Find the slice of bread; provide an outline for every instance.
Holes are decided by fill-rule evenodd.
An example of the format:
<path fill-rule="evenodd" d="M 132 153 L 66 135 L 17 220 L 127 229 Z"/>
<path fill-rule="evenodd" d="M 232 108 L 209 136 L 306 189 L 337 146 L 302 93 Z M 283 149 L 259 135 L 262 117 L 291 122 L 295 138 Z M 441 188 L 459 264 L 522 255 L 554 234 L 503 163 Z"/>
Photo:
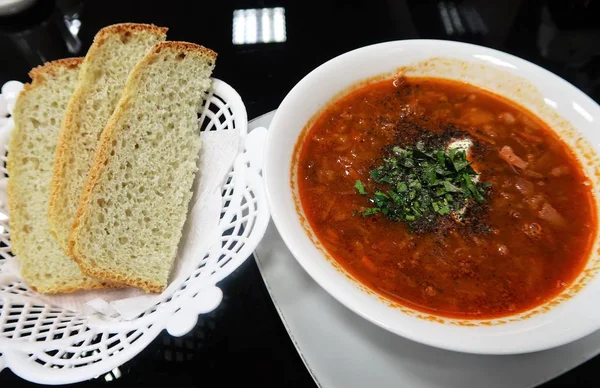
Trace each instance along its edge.
<path fill-rule="evenodd" d="M 50 233 L 47 215 L 49 192 L 56 146 L 60 130 L 60 123 L 71 95 L 75 87 L 82 58 L 73 58 L 51 62 L 32 70 L 29 74 L 33 83 L 25 85 L 17 100 L 14 110 L 15 127 L 10 140 L 7 168 L 9 173 L 8 188 L 8 202 L 10 214 L 10 228 L 12 249 L 21 263 L 23 277 L 32 289 L 45 293 L 55 293 L 104 287 L 104 283 L 82 273 L 79 267 L 70 257 L 66 256 L 60 246 Z"/>
<path fill-rule="evenodd" d="M 134 67 L 149 51 L 157 43 L 165 40 L 167 29 L 151 25 L 126 23 L 114 25 L 101 29 L 97 34 L 83 62 L 76 88 L 70 100 L 62 125 L 56 156 L 51 188 L 50 206 L 48 212 L 51 230 L 67 254 L 68 251 L 68 237 L 71 230 L 75 215 L 101 133 L 119 101 L 129 73 Z"/>
<path fill-rule="evenodd" d="M 186 217 L 200 149 L 200 132 L 197 115 L 211 82 L 210 77 L 215 63 L 216 53 L 199 45 L 183 42 L 164 42 L 156 45 L 146 57 L 131 72 L 122 97 L 103 133 L 78 211 L 70 241 L 71 253 L 84 272 L 92 276 L 142 288 L 147 292 L 159 292 L 165 289 L 174 262 Z"/>

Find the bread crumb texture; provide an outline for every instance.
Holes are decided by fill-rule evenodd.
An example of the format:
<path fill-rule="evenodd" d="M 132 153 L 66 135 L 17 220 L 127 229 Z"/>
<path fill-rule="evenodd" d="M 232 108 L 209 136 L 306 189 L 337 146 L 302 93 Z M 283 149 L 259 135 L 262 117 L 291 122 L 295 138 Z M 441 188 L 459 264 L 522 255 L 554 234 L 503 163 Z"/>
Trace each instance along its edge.
<path fill-rule="evenodd" d="M 51 230 L 65 251 L 68 252 L 68 236 L 71 231 L 76 212 L 101 134 L 120 98 L 129 73 L 157 42 L 163 41 L 166 37 L 166 28 L 143 24 L 124 23 L 105 27 L 98 32 L 84 60 L 77 85 L 68 105 L 62 127 L 57 151 L 55 168 L 51 188 L 51 201 L 49 211 Z"/>
<path fill-rule="evenodd" d="M 83 274 L 75 262 L 64 254 L 60 246 L 50 234 L 47 215 L 49 191 L 54 155 L 60 129 L 60 122 L 66 109 L 67 103 L 76 84 L 81 58 L 70 58 L 48 63 L 31 70 L 32 83 L 26 85 L 17 100 L 14 111 L 15 127 L 10 139 L 8 159 L 8 200 L 10 219 L 11 247 L 22 267 L 22 275 L 31 288 L 43 293 L 55 293 L 104 287 L 105 283 Z"/>
<path fill-rule="evenodd" d="M 78 212 L 71 240 L 72 252 L 84 271 L 88 274 L 142 288 L 148 292 L 159 292 L 165 288 L 174 262 L 186 217 L 200 149 L 200 133 L 197 116 L 211 83 L 210 76 L 215 65 L 216 53 L 199 45 L 182 42 L 163 42 L 156 45 L 131 73 L 123 95 L 102 136 L 100 144 Z"/>

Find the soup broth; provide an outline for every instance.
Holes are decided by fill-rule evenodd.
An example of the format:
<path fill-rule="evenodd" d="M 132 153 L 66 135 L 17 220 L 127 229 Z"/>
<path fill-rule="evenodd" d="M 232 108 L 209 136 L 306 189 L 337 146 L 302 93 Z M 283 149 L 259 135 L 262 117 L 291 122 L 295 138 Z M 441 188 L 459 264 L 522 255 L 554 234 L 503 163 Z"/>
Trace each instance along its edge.
<path fill-rule="evenodd" d="M 386 298 L 426 313 L 453 318 L 484 319 L 516 314 L 542 304 L 557 295 L 577 277 L 587 261 L 597 228 L 596 211 L 591 185 L 576 157 L 554 132 L 530 112 L 503 98 L 468 84 L 433 78 L 400 78 L 369 84 L 334 102 L 324 110 L 310 127 L 298 151 L 298 191 L 304 213 L 314 233 L 333 258 L 358 280 Z M 437 139 L 434 146 L 447 153 L 452 142 L 466 142 L 468 160 L 478 175 L 474 183 L 486 183 L 485 200 L 465 200 L 469 219 L 461 218 L 464 210 L 442 214 L 438 207 L 427 228 L 410 219 L 391 219 L 384 208 L 375 209 L 371 194 L 381 189 L 372 172 L 390 153 L 393 146 L 410 147 L 424 140 Z"/>

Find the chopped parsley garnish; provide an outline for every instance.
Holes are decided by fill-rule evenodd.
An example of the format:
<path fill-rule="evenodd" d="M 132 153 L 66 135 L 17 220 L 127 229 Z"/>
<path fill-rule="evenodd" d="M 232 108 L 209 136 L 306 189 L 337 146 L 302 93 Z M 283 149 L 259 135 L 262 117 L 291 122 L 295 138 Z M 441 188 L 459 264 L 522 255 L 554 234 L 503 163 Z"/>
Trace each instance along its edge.
<path fill-rule="evenodd" d="M 465 209 L 469 202 L 481 203 L 485 201 L 490 184 L 476 180 L 478 175 L 473 169 L 464 150 L 452 149 L 448 151 L 425 149 L 422 143 L 418 143 L 412 148 L 393 147 L 380 165 L 370 171 L 371 180 L 375 183 L 373 192 L 368 193 L 362 181 L 357 180 L 354 186 L 361 195 L 366 195 L 371 206 L 360 213 L 363 217 L 381 213 L 392 220 L 406 222 L 410 225 L 419 221 L 434 222 L 441 217 Z"/>
<path fill-rule="evenodd" d="M 367 195 L 367 193 L 362 182 L 363 181 L 357 180 L 354 186 L 357 190 L 358 190 L 359 194 L 363 195 Z"/>

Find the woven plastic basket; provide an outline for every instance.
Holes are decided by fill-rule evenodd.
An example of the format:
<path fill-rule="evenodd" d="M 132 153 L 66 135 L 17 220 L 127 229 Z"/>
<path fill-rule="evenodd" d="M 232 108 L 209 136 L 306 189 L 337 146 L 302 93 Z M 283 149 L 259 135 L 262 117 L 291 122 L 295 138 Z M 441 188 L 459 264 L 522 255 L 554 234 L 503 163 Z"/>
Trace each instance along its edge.
<path fill-rule="evenodd" d="M 179 336 L 187 333 L 194 327 L 199 314 L 206 313 L 217 307 L 222 300 L 222 291 L 215 285 L 230 274 L 252 254 L 265 232 L 269 219 L 260 170 L 255 160 L 261 156 L 251 154 L 260 150 L 243 146 L 222 187 L 222 207 L 218 231 L 218 241 L 214 241 L 209 251 L 196 253 L 202 258 L 200 263 L 178 287 L 173 293 L 134 319 L 128 321 L 72 312 L 46 304 L 20 279 L 2 273 L 2 263 L 11 256 L 10 221 L 6 201 L 6 187 L 8 178 L 5 167 L 8 142 L 12 125 L 9 115 L 17 92 L 22 85 L 12 80 L 4 86 L 0 98 L 0 207 L 0 370 L 8 368 L 21 377 L 33 382 L 48 384 L 64 384 L 90 379 L 108 372 L 128 361 L 141 351 L 165 328 L 171 335 Z M 212 88 L 200 115 L 199 124 L 202 131 L 239 131 L 243 144 L 256 144 L 247 137 L 247 114 L 241 99 L 232 87 L 215 78 Z"/>

